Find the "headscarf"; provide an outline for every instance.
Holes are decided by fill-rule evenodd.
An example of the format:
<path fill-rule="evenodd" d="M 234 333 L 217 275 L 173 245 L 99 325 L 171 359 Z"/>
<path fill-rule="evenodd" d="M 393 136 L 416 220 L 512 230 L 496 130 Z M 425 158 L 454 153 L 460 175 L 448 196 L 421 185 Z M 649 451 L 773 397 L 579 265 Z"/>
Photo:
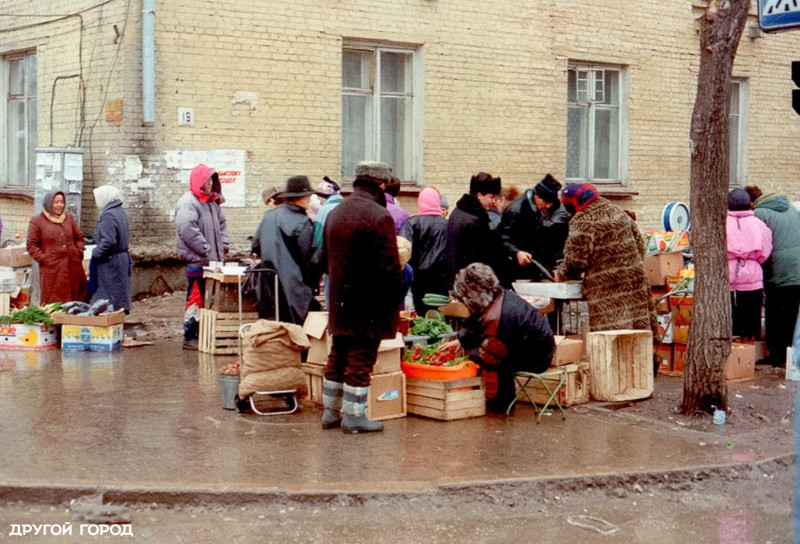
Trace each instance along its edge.
<path fill-rule="evenodd" d="M 581 183 L 571 183 L 566 186 L 562 193 L 562 202 L 567 210 L 571 213 L 583 211 L 600 196 L 594 185 Z"/>
<path fill-rule="evenodd" d="M 503 291 L 496 276 L 490 266 L 483 263 L 475 262 L 460 270 L 456 275 L 452 293 L 453 297 L 464 304 L 471 315 L 481 315 Z"/>
<path fill-rule="evenodd" d="M 64 199 L 66 204 L 66 196 L 64 192 L 60 190 L 47 192 L 44 196 L 42 203 L 42 213 L 48 220 L 54 223 L 63 223 L 66 218 L 66 205 L 65 208 L 61 215 L 56 216 L 53 211 L 53 202 L 55 197 L 60 194 Z"/>
<path fill-rule="evenodd" d="M 115 186 L 109 185 L 104 185 L 94 189 L 93 192 L 97 209 L 101 211 L 110 203 L 117 200 L 121 200 L 121 193 Z"/>
<path fill-rule="evenodd" d="M 441 198 L 437 190 L 431 187 L 427 187 L 422 190 L 418 196 L 418 215 L 427 215 L 442 216 Z"/>
<path fill-rule="evenodd" d="M 200 164 L 193 169 L 190 175 L 190 190 L 192 194 L 202 202 L 205 203 L 219 199 L 221 195 L 221 187 L 218 174 L 214 169 L 204 164 Z M 209 178 L 213 179 L 211 191 L 207 193 L 202 191 L 202 187 Z"/>

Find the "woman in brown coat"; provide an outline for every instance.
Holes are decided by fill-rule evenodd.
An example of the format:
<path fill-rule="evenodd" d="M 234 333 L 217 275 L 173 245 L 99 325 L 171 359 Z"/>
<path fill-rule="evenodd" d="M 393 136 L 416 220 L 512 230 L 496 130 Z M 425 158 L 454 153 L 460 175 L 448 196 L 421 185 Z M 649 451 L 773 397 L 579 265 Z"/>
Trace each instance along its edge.
<path fill-rule="evenodd" d="M 40 304 L 46 304 L 52 302 L 85 301 L 88 295 L 86 275 L 82 265 L 85 243 L 83 234 L 72 216 L 65 211 L 66 206 L 65 193 L 61 191 L 51 191 L 44 195 L 42 212 L 30 220 L 27 236 L 27 250 L 32 259 L 38 263 L 40 282 Z"/>

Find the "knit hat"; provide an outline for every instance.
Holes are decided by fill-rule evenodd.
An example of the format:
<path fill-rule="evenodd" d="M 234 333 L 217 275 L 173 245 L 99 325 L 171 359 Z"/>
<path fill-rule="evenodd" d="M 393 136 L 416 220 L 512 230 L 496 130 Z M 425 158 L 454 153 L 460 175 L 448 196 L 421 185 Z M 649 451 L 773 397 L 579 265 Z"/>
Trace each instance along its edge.
<path fill-rule="evenodd" d="M 573 209 L 577 212 L 585 209 L 600 196 L 595 187 L 590 184 L 576 183 L 569 183 L 563 191 L 561 199 L 567 209 Z"/>
<path fill-rule="evenodd" d="M 289 198 L 297 198 L 313 194 L 314 192 L 311 188 L 309 178 L 304 175 L 299 175 L 288 178 L 285 191 L 280 194 L 280 197 L 284 199 Z"/>
<path fill-rule="evenodd" d="M 750 210 L 751 206 L 750 195 L 742 188 L 735 188 L 729 192 L 728 199 L 728 210 L 735 211 Z"/>
<path fill-rule="evenodd" d="M 472 196 L 479 194 L 486 194 L 499 195 L 501 191 L 501 178 L 492 176 L 491 174 L 480 172 L 480 173 L 473 175 L 471 179 L 469 192 Z"/>
<path fill-rule="evenodd" d="M 543 179 L 535 186 L 533 190 L 536 195 L 547 202 L 553 204 L 557 203 L 559 199 L 558 193 L 562 186 L 550 173 L 547 173 Z"/>
<path fill-rule="evenodd" d="M 449 202 L 446 196 L 445 195 L 441 195 L 440 200 L 440 207 L 444 209 L 449 209 Z"/>
<path fill-rule="evenodd" d="M 490 266 L 483 263 L 475 262 L 458 271 L 455 278 L 452 295 L 457 300 L 463 303 L 472 315 L 481 315 L 503 290 L 497 277 Z"/>
<path fill-rule="evenodd" d="M 389 180 L 391 176 L 391 168 L 386 163 L 375 161 L 363 161 L 357 164 L 355 173 L 357 178 L 366 178 L 385 182 Z"/>

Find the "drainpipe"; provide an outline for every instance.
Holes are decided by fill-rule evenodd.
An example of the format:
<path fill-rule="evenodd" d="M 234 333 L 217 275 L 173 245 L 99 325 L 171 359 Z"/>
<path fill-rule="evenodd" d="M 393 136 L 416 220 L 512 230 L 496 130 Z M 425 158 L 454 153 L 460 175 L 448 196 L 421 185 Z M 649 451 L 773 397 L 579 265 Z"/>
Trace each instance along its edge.
<path fill-rule="evenodd" d="M 155 0 L 142 0 L 142 92 L 143 124 L 152 124 L 155 120 Z"/>

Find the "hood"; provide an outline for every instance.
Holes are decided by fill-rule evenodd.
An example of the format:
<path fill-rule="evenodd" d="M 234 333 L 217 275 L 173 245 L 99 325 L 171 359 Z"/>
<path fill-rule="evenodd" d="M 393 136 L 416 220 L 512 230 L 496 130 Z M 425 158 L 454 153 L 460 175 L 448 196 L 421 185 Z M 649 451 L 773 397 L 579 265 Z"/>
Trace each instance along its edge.
<path fill-rule="evenodd" d="M 429 215 L 442 216 L 442 212 L 440 195 L 436 189 L 429 187 L 423 189 L 418 196 L 418 215 Z"/>
<path fill-rule="evenodd" d="M 207 202 L 216 200 L 220 197 L 221 191 L 218 173 L 212 168 L 204 164 L 200 164 L 193 169 L 190 175 L 190 190 L 192 194 L 202 202 Z M 213 178 L 211 193 L 202 193 L 202 187 L 209 178 Z"/>
<path fill-rule="evenodd" d="M 729 210 L 727 213 L 728 217 L 737 218 L 745 217 L 750 216 L 754 216 L 753 210 Z"/>
<path fill-rule="evenodd" d="M 758 198 L 754 203 L 754 208 L 762 208 L 772 210 L 778 212 L 785 212 L 790 208 L 791 204 L 786 196 L 774 193 L 768 193 Z"/>

